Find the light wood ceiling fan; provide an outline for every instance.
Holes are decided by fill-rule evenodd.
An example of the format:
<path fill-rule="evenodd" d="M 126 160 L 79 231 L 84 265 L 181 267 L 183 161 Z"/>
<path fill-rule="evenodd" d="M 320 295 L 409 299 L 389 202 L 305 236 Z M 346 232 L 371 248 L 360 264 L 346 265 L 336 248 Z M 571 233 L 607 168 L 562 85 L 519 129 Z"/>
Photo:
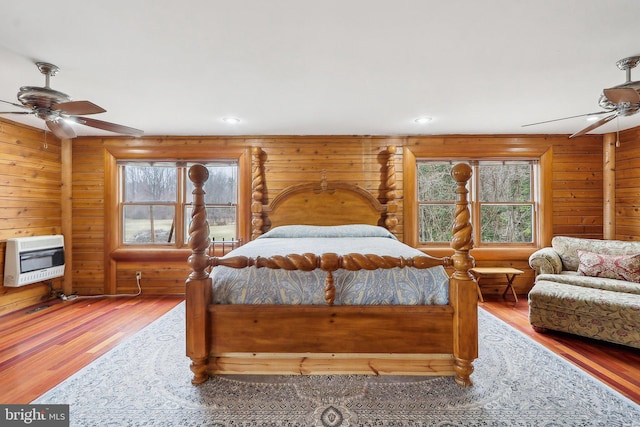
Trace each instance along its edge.
<path fill-rule="evenodd" d="M 21 86 L 17 96 L 19 103 L 1 100 L 2 102 L 28 111 L 14 111 L 0 112 L 0 114 L 11 114 L 34 115 L 45 121 L 47 126 L 55 136 L 61 139 L 71 139 L 77 137 L 76 133 L 70 123 L 75 123 L 125 135 L 140 136 L 145 132 L 138 129 L 82 116 L 106 112 L 107 111 L 89 101 L 72 101 L 67 94 L 50 88 L 50 77 L 55 76 L 59 70 L 57 66 L 44 62 L 37 62 L 36 64 L 41 73 L 45 75 L 45 87 L 29 86 Z"/>
<path fill-rule="evenodd" d="M 598 104 L 604 110 L 600 111 L 533 123 L 523 125 L 523 127 L 536 125 L 574 118 L 581 117 L 606 115 L 585 128 L 571 135 L 570 138 L 581 136 L 590 132 L 616 118 L 622 116 L 630 116 L 636 114 L 640 109 L 640 81 L 631 81 L 631 69 L 635 68 L 640 61 L 640 56 L 633 56 L 619 60 L 616 64 L 619 69 L 626 71 L 626 82 L 620 85 L 605 89 L 600 97 Z"/>

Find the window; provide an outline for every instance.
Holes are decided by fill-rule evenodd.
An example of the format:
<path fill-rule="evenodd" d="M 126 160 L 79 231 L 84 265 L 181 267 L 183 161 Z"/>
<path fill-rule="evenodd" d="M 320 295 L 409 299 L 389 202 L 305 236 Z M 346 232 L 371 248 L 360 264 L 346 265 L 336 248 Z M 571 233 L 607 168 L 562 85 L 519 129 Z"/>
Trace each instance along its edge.
<path fill-rule="evenodd" d="M 204 186 L 205 193 L 205 204 L 210 231 L 210 237 L 212 241 L 236 241 L 238 233 L 237 227 L 238 173 L 237 163 L 229 163 L 217 162 L 205 164 L 209 172 L 209 177 Z M 187 179 L 188 187 L 188 196 L 185 205 L 185 235 L 188 235 L 189 222 L 191 218 L 192 208 L 192 193 L 194 189 L 193 183 Z"/>
<path fill-rule="evenodd" d="M 471 203 L 471 221 L 474 226 L 474 241 L 476 246 L 507 245 L 534 245 L 536 241 L 536 178 L 537 162 L 532 160 L 519 160 L 487 161 L 470 161 L 473 171 L 473 176 L 469 183 L 469 199 Z M 418 228 L 419 242 L 423 244 L 449 242 L 452 237 L 453 217 L 455 210 L 455 193 L 456 183 L 450 175 L 451 167 L 454 162 L 419 160 L 417 164 Z"/>
<path fill-rule="evenodd" d="M 192 162 L 157 162 L 123 161 L 118 163 L 121 180 L 121 204 L 122 245 L 166 245 L 172 247 L 182 247 L 186 245 L 189 223 L 191 218 L 193 185 L 186 175 Z M 238 166 L 236 161 L 217 161 L 213 162 L 199 162 L 206 166 L 209 171 L 209 178 L 205 185 L 206 194 L 205 199 L 210 229 L 210 238 L 216 241 L 237 239 Z"/>

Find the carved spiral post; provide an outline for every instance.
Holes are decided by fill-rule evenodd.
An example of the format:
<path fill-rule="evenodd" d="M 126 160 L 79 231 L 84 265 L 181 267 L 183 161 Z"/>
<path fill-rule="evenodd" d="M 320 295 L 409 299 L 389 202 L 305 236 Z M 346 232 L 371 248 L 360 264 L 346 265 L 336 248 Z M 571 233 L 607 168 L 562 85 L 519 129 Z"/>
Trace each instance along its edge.
<path fill-rule="evenodd" d="M 395 234 L 398 221 L 396 214 L 397 210 L 396 193 L 396 179 L 395 160 L 395 156 L 397 149 L 396 145 L 392 145 L 387 148 L 389 157 L 388 158 L 386 184 L 386 193 L 387 211 L 385 221 L 385 226 L 390 232 Z"/>
<path fill-rule="evenodd" d="M 194 183 L 192 219 L 190 223 L 188 244 L 193 253 L 188 258 L 188 263 L 192 269 L 189 279 L 200 279 L 207 278 L 207 273 L 204 271 L 208 264 L 208 256 L 206 252 L 210 244 L 209 234 L 209 224 L 208 224 L 204 198 L 205 192 L 203 187 L 209 176 L 207 168 L 200 164 L 196 164 L 189 169 L 189 178 Z"/>
<path fill-rule="evenodd" d="M 318 255 L 311 253 L 298 254 L 276 255 L 269 257 L 263 257 L 259 256 L 254 258 L 244 256 L 222 257 L 209 257 L 209 267 L 224 266 L 238 269 L 249 267 L 291 270 L 310 271 L 320 269 L 328 273 L 325 282 L 324 294 L 327 305 L 333 305 L 336 298 L 336 291 L 333 273 L 341 268 L 349 271 L 385 269 L 409 267 L 424 269 L 441 265 L 448 267 L 452 266 L 452 261 L 449 257 L 440 258 L 424 255 L 409 258 L 355 253 L 340 255 L 333 253 L 323 253 Z"/>
<path fill-rule="evenodd" d="M 251 203 L 252 227 L 252 232 L 251 239 L 254 240 L 262 234 L 264 222 L 262 208 L 263 210 L 264 184 L 262 172 L 262 161 L 263 151 L 258 147 L 253 147 L 252 152 L 252 199 Z"/>
<path fill-rule="evenodd" d="M 198 384 L 205 382 L 208 378 L 207 372 L 209 340 L 207 331 L 209 323 L 208 305 L 211 300 L 211 280 L 206 271 L 209 261 L 209 257 L 206 252 L 210 244 L 209 233 L 209 226 L 206 214 L 204 197 L 205 193 L 203 186 L 209 176 L 208 170 L 202 165 L 196 164 L 189 169 L 189 177 L 194 184 L 192 218 L 189 229 L 189 246 L 192 252 L 188 259 L 188 263 L 192 270 L 186 282 L 186 315 L 187 331 L 186 344 L 187 356 L 192 359 L 191 369 L 194 375 L 191 383 Z"/>
<path fill-rule="evenodd" d="M 454 269 L 450 291 L 450 301 L 454 308 L 454 368 L 456 372 L 455 380 L 459 385 L 467 387 L 473 385 L 470 376 L 474 369 L 472 363 L 477 356 L 477 297 L 475 280 L 468 270 L 474 267 L 474 258 L 468 253 L 473 247 L 473 238 L 466 184 L 471 177 L 472 171 L 469 165 L 461 163 L 454 166 L 451 173 L 457 184 L 457 195 L 454 226 L 451 247 L 455 250 L 452 258 Z"/>
<path fill-rule="evenodd" d="M 452 176 L 457 183 L 457 197 L 455 213 L 455 220 L 453 228 L 453 237 L 451 245 L 455 252 L 453 256 L 455 270 L 454 275 L 462 276 L 459 278 L 470 278 L 472 277 L 468 270 L 474 267 L 474 259 L 470 256 L 469 252 L 473 247 L 473 243 L 472 226 L 470 222 L 470 215 L 466 184 L 471 177 L 472 172 L 471 168 L 468 164 L 460 163 L 454 166 L 451 173 Z"/>

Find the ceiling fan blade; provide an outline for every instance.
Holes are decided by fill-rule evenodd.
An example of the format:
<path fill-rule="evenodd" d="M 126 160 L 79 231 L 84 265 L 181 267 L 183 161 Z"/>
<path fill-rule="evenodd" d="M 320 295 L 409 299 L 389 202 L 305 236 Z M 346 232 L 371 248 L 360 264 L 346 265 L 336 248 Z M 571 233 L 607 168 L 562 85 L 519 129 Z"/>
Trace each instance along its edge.
<path fill-rule="evenodd" d="M 606 98 L 615 104 L 624 103 L 636 104 L 640 103 L 640 95 L 635 89 L 631 88 L 610 88 L 608 89 L 604 89 L 603 92 Z"/>
<path fill-rule="evenodd" d="M 57 104 L 51 107 L 52 110 L 58 110 L 64 114 L 73 115 L 81 115 L 94 114 L 106 112 L 103 108 L 96 105 L 89 101 L 84 100 L 82 101 L 71 101 Z"/>
<path fill-rule="evenodd" d="M 23 105 L 21 104 L 16 103 L 2 100 L 0 100 L 0 102 L 1 102 L 17 107 L 25 109 L 31 110 L 31 108 Z"/>
<path fill-rule="evenodd" d="M 617 112 L 613 114 L 600 119 L 582 130 L 571 135 L 569 138 L 572 138 L 584 135 L 593 130 L 605 124 L 618 116 Z"/>
<path fill-rule="evenodd" d="M 69 119 L 79 124 L 88 126 L 117 133 L 135 136 L 140 136 L 145 133 L 141 130 L 117 124 L 85 117 L 81 117 L 71 116 Z"/>
<path fill-rule="evenodd" d="M 544 121 L 522 125 L 522 127 L 524 127 L 542 124 L 565 120 L 574 118 L 585 117 L 596 115 L 607 114 L 611 112 L 609 111 L 598 111 L 600 112 L 595 112 L 577 115 L 561 118 Z"/>
<path fill-rule="evenodd" d="M 0 112 L 0 114 L 13 114 L 28 115 L 35 114 L 32 112 L 21 112 L 10 111 L 6 112 Z"/>
<path fill-rule="evenodd" d="M 49 129 L 54 133 L 54 135 L 60 139 L 72 139 L 76 137 L 76 134 L 72 127 L 62 119 L 56 120 L 46 120 L 46 124 Z"/>

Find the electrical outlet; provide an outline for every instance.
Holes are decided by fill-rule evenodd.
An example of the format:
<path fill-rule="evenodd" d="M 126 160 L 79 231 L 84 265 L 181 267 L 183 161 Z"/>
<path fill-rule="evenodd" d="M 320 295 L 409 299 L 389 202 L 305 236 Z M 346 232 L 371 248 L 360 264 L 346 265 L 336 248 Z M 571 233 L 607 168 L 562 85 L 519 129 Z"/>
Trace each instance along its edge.
<path fill-rule="evenodd" d="M 142 272 L 140 271 L 136 271 L 136 280 L 141 280 L 142 274 Z"/>

